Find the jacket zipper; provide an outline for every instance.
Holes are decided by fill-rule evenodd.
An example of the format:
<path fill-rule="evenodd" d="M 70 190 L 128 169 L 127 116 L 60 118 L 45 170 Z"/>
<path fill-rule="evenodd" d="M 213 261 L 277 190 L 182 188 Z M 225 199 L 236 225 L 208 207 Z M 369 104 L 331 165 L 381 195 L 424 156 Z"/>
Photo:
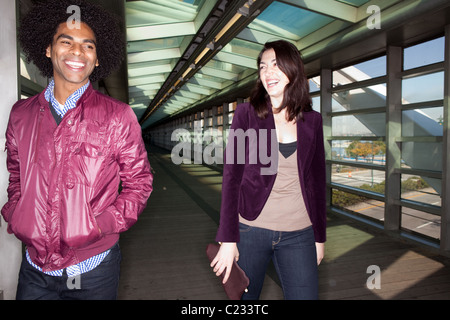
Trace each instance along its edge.
<path fill-rule="evenodd" d="M 40 107 L 39 118 L 38 123 L 36 140 L 35 145 L 35 150 L 33 159 L 33 163 L 37 163 L 38 152 L 40 137 L 41 129 L 41 125 L 44 114 L 44 107 L 42 106 Z"/>

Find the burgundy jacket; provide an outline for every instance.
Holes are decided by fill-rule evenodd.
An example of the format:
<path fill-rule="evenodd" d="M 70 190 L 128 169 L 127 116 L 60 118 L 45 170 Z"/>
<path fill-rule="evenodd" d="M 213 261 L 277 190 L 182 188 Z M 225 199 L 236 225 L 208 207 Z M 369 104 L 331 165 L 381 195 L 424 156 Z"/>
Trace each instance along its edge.
<path fill-rule="evenodd" d="M 68 111 L 58 127 L 43 92 L 28 99 L 18 101 L 12 108 L 6 133 L 7 165 L 10 175 L 8 190 L 8 201 L 0 211 L 8 224 L 8 232 L 13 233 L 26 245 L 32 261 L 45 271 L 58 270 L 85 260 L 108 249 L 118 241 L 120 233 L 131 227 L 145 207 L 152 188 L 153 178 L 141 134 L 141 129 L 130 106 L 95 91 L 91 84 L 77 102 L 77 107 Z"/>
<path fill-rule="evenodd" d="M 247 133 L 251 131 L 258 132 L 257 140 L 253 141 L 252 134 L 247 134 L 245 140 L 245 161 L 240 161 L 239 141 L 238 134 L 230 133 L 224 158 L 224 164 L 222 188 L 222 198 L 219 229 L 215 241 L 226 242 L 239 242 L 239 214 L 248 220 L 254 220 L 258 217 L 268 198 L 274 184 L 276 176 L 276 168 L 273 174 L 262 173 L 261 169 L 268 170 L 271 164 L 259 155 L 262 147 L 262 154 L 271 155 L 271 149 L 276 146 L 274 151 L 278 157 L 278 143 L 275 138 L 275 146 L 270 139 L 270 134 L 275 132 L 275 124 L 271 108 L 267 119 L 260 119 L 252 106 L 248 103 L 238 105 L 233 118 L 230 132 L 236 132 L 240 129 Z M 320 113 L 313 111 L 303 113 L 304 121 L 297 121 L 297 159 L 299 179 L 306 208 L 313 227 L 316 242 L 326 242 L 326 182 L 325 159 L 322 120 Z M 256 148 L 252 151 L 252 145 Z"/>

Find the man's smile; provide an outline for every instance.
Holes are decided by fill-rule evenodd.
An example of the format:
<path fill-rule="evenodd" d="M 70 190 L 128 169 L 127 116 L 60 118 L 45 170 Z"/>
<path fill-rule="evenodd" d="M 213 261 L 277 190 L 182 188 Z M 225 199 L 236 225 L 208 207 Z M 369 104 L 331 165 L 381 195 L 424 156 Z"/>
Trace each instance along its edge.
<path fill-rule="evenodd" d="M 68 68 L 74 71 L 82 71 L 86 65 L 85 63 L 78 61 L 69 60 L 65 60 L 64 62 Z"/>

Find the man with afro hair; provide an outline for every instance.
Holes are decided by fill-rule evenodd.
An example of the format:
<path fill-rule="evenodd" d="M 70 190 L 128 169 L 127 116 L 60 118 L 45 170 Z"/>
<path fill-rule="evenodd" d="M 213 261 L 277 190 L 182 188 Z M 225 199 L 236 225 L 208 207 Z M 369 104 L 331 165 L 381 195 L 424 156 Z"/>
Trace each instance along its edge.
<path fill-rule="evenodd" d="M 6 133 L 7 167 L 9 172 L 8 199 L 1 212 L 8 225 L 8 232 L 12 233 L 24 243 L 26 247 L 19 274 L 16 299 L 117 299 L 121 255 L 118 243 L 120 233 L 131 228 L 145 207 L 152 190 L 153 178 L 136 116 L 129 106 L 93 89 L 92 83 L 108 76 L 123 60 L 124 42 L 115 18 L 100 7 L 83 0 L 38 1 L 20 23 L 19 40 L 29 62 L 33 62 L 50 81 L 46 89 L 36 96 L 17 102 L 12 108 Z"/>

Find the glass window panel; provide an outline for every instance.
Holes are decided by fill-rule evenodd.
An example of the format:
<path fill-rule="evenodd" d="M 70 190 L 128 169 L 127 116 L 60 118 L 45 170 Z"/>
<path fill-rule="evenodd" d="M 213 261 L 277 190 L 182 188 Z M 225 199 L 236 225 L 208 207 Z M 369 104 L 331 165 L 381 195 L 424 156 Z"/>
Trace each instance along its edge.
<path fill-rule="evenodd" d="M 378 58 L 367 61 L 351 66 L 340 69 L 333 72 L 333 86 L 343 85 L 360 81 L 371 79 L 377 77 L 386 75 L 386 55 Z"/>
<path fill-rule="evenodd" d="M 309 79 L 309 84 L 310 92 L 315 92 L 320 91 L 320 83 L 316 81 L 319 80 L 319 77 L 316 77 L 312 79 Z"/>
<path fill-rule="evenodd" d="M 353 194 L 342 191 L 341 190 L 333 189 L 332 192 L 332 205 L 339 208 L 356 213 L 369 217 L 373 219 L 382 221 L 384 218 L 384 202 L 383 202 Z"/>
<path fill-rule="evenodd" d="M 385 136 L 386 123 L 385 122 L 385 113 L 376 113 L 374 114 L 361 114 L 355 115 L 337 116 L 332 118 L 332 136 Z"/>
<path fill-rule="evenodd" d="M 404 104 L 413 103 L 436 100 L 443 99 L 444 85 L 444 72 L 439 72 L 416 77 L 402 80 L 402 103 Z"/>
<path fill-rule="evenodd" d="M 332 105 L 333 111 L 344 110 L 358 110 L 370 108 L 382 107 L 386 106 L 386 84 L 378 84 L 380 85 L 375 85 L 342 91 L 338 91 L 332 95 L 333 101 Z"/>
<path fill-rule="evenodd" d="M 380 165 L 384 165 L 386 160 L 386 147 L 384 141 L 360 141 L 338 140 L 333 140 L 332 143 L 332 155 L 331 153 L 332 160 L 341 160 L 375 164 Z"/>
<path fill-rule="evenodd" d="M 320 112 L 320 96 L 313 96 L 312 99 L 312 104 L 313 110 L 318 111 L 316 112 Z"/>
<path fill-rule="evenodd" d="M 363 168 L 353 167 L 349 165 L 333 164 L 331 180 L 334 183 L 338 183 L 347 186 L 384 194 L 385 186 L 385 175 L 384 171 L 380 170 L 369 169 Z"/>
<path fill-rule="evenodd" d="M 440 239 L 441 217 L 439 216 L 424 212 L 405 207 L 402 207 L 401 226 L 404 229 L 419 233 L 435 239 Z"/>
<path fill-rule="evenodd" d="M 341 100 L 339 95 L 336 93 L 332 95 L 332 112 L 346 111 L 347 110 L 344 106 L 340 104 L 339 100 Z"/>
<path fill-rule="evenodd" d="M 434 63 L 440 62 L 444 60 L 444 51 L 445 38 L 441 37 L 436 39 L 419 44 L 408 48 L 404 49 L 404 70 L 418 67 Z"/>
<path fill-rule="evenodd" d="M 343 160 L 346 156 L 347 158 L 346 150 L 349 145 L 352 141 L 344 140 L 333 140 L 331 141 L 332 151 L 331 156 L 332 160 Z"/>
<path fill-rule="evenodd" d="M 415 169 L 437 171 L 442 171 L 442 142 L 422 142 L 411 141 L 407 142 L 402 142 L 402 167 Z"/>
<path fill-rule="evenodd" d="M 296 40 L 313 32 L 333 21 L 333 18 L 297 7 L 280 2 L 274 1 L 248 26 L 249 29 L 253 29 L 285 38 Z"/>
<path fill-rule="evenodd" d="M 416 175 L 412 175 L 402 174 L 401 179 L 401 199 L 411 200 L 422 203 L 435 206 L 441 206 L 441 198 L 439 192 L 434 188 L 437 187 L 440 189 L 441 183 L 441 179 L 438 179 L 426 177 L 421 177 Z"/>
<path fill-rule="evenodd" d="M 230 112 L 228 115 L 228 122 L 231 127 L 233 116 L 234 116 L 234 112 Z"/>
<path fill-rule="evenodd" d="M 407 110 L 402 112 L 402 136 L 406 137 L 433 136 L 443 136 L 443 106 L 440 107 L 425 108 L 421 109 Z"/>

